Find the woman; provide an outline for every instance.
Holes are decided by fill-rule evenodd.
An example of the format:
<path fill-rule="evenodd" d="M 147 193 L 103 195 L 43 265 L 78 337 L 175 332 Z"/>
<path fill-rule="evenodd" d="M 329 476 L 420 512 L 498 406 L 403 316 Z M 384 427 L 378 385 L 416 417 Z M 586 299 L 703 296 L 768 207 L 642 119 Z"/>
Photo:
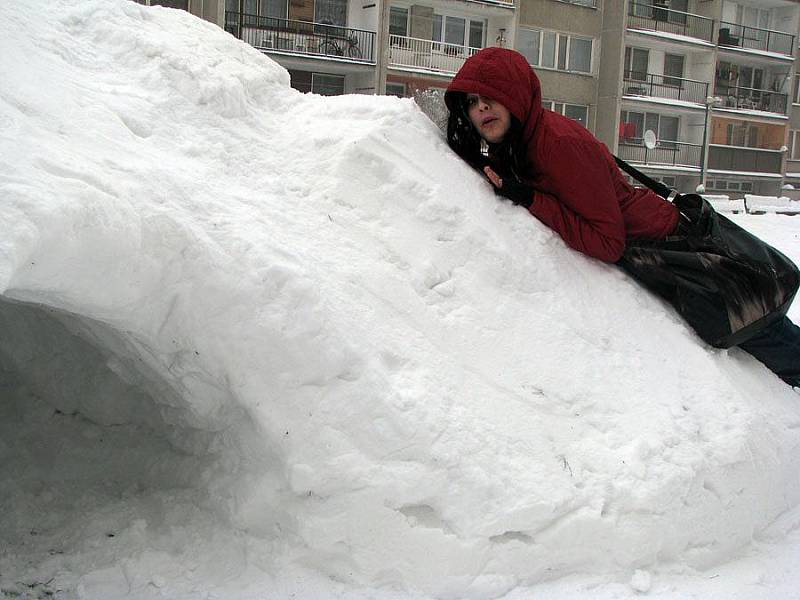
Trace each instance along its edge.
<path fill-rule="evenodd" d="M 529 212 L 558 233 L 569 246 L 588 255 L 607 262 L 616 262 L 623 256 L 627 238 L 662 240 L 680 228 L 681 217 L 676 207 L 649 189 L 633 187 L 623 178 L 608 148 L 576 121 L 542 108 L 540 82 L 524 56 L 512 50 L 487 47 L 468 59 L 448 87 L 444 98 L 450 113 L 448 124 L 448 142 L 453 150 L 472 166 L 484 172 L 498 193 L 527 208 Z M 766 365 L 790 385 L 800 386 L 800 329 L 785 317 L 740 346 Z"/>

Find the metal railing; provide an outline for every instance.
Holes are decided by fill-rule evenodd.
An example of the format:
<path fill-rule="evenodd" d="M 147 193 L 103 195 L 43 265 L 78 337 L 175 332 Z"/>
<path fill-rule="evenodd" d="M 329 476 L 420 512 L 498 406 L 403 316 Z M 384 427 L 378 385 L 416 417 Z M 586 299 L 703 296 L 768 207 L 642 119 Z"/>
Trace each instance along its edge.
<path fill-rule="evenodd" d="M 722 104 L 718 107 L 742 110 L 755 110 L 786 115 L 788 104 L 788 94 L 767 90 L 736 86 L 731 86 L 718 82 L 715 87 L 714 95 L 722 99 Z"/>
<path fill-rule="evenodd" d="M 474 48 L 460 45 L 395 35 L 389 35 L 389 62 L 391 66 L 454 74 L 461 68 L 467 58 L 478 52 L 481 48 Z"/>
<path fill-rule="evenodd" d="M 705 104 L 708 93 L 709 83 L 680 77 L 625 70 L 623 78 L 623 95 L 644 96 L 679 100 L 701 104 Z"/>
<path fill-rule="evenodd" d="M 586 7 L 597 8 L 597 0 L 555 0 L 564 3 L 576 5 Z"/>
<path fill-rule="evenodd" d="M 793 56 L 794 40 L 794 35 L 784 32 L 746 26 L 728 22 L 720 22 L 717 45 L 772 52 L 789 56 Z"/>
<path fill-rule="evenodd" d="M 624 160 L 636 163 L 650 165 L 662 165 L 700 168 L 702 159 L 702 145 L 675 141 L 659 140 L 655 148 L 650 149 L 645 146 L 642 138 L 624 138 L 619 140 L 618 155 Z"/>
<path fill-rule="evenodd" d="M 225 11 L 225 30 L 260 50 L 339 58 L 368 63 L 375 63 L 375 32 L 335 25 L 245 14 L 232 11 Z"/>
<path fill-rule="evenodd" d="M 472 2 L 483 4 L 499 5 L 501 6 L 514 7 L 515 3 L 515 0 L 467 0 L 465 1 Z"/>
<path fill-rule="evenodd" d="M 720 145 L 709 145 L 708 169 L 741 172 L 750 172 L 778 174 L 782 173 L 782 152 L 773 150 L 753 149 Z"/>
<path fill-rule="evenodd" d="M 628 28 L 634 28 L 676 34 L 711 42 L 713 41 L 714 20 L 713 19 L 690 13 L 671 9 L 657 1 L 653 3 L 638 2 L 634 0 L 629 4 L 628 19 Z"/>

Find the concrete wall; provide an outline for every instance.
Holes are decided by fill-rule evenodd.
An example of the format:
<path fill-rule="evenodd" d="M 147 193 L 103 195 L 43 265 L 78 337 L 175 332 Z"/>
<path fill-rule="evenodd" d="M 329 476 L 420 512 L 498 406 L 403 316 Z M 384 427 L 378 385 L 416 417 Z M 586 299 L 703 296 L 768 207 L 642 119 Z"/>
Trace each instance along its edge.
<path fill-rule="evenodd" d="M 597 117 L 595 129 L 595 135 L 608 146 L 612 152 L 616 152 L 620 109 L 621 86 L 624 59 L 627 0 L 605 1 L 604 6 L 601 34 L 601 44 L 602 52 L 599 64 L 599 75 L 597 95 Z"/>

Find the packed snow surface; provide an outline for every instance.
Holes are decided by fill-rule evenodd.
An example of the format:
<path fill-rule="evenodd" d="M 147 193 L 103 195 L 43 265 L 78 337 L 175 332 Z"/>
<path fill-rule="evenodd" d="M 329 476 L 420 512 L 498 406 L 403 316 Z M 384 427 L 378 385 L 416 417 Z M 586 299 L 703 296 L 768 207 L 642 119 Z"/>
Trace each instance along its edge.
<path fill-rule="evenodd" d="M 0 3 L 0 503 L 0 594 L 58 593 L 68 597 L 266 598 L 329 597 L 362 588 L 400 597 L 493 598 L 564 577 L 597 576 L 635 593 L 658 589 L 657 569 L 702 570 L 740 555 L 753 539 L 778 539 L 800 521 L 799 396 L 746 354 L 705 347 L 669 308 L 609 266 L 576 253 L 525 211 L 495 198 L 487 183 L 450 153 L 439 132 L 410 100 L 369 96 L 320 97 L 291 90 L 286 70 L 217 27 L 176 11 L 119 0 L 29 1 Z"/>

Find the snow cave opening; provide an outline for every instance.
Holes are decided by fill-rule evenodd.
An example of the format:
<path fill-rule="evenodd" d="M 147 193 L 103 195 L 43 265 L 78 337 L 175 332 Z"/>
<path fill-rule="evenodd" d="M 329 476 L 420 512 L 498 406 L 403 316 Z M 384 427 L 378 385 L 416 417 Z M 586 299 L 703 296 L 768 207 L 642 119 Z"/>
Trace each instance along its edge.
<path fill-rule="evenodd" d="M 188 496 L 196 507 L 213 508 L 208 487 L 226 458 L 230 460 L 231 428 L 214 430 L 197 426 L 190 418 L 186 400 L 136 352 L 126 333 L 94 320 L 44 306 L 0 297 L 0 492 L 4 507 L 0 515 L 0 538 L 28 552 L 62 552 L 72 544 L 82 544 L 93 532 L 98 538 L 113 537 L 115 529 L 128 527 L 137 520 L 137 512 L 154 515 L 153 503 L 160 505 L 162 514 L 168 512 L 171 499 Z M 126 523 L 116 522 L 112 515 L 126 514 Z"/>

